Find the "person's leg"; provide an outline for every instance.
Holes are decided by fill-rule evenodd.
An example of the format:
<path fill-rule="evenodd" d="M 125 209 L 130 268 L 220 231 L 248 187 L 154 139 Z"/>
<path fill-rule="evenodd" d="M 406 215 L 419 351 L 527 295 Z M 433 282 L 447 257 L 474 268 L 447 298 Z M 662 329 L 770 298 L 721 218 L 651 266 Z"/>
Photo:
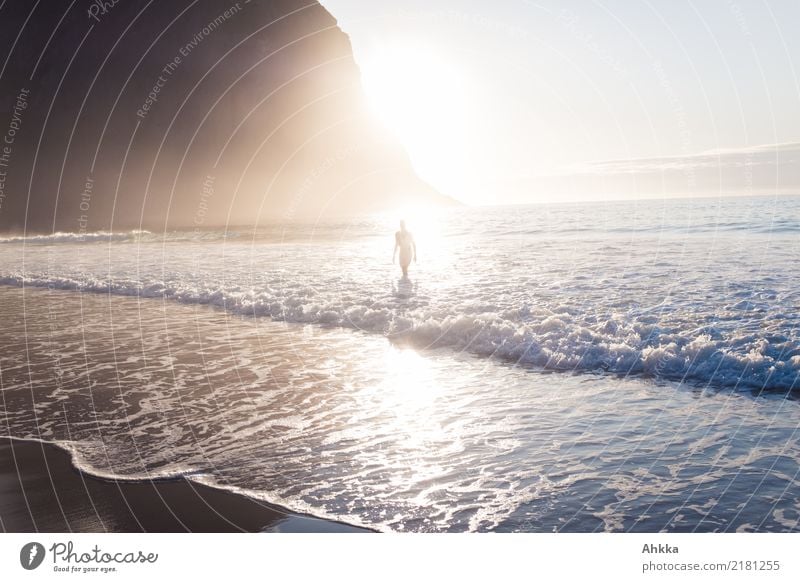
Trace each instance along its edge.
<path fill-rule="evenodd" d="M 408 277 L 408 267 L 404 265 L 405 266 L 402 266 L 403 277 L 406 278 Z"/>

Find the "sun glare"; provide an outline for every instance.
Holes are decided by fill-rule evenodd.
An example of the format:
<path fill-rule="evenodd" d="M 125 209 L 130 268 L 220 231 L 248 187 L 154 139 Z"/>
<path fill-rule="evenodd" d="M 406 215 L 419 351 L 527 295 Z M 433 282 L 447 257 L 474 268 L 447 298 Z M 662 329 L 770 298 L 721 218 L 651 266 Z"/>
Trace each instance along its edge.
<path fill-rule="evenodd" d="M 383 230 L 388 232 L 398 229 L 400 220 L 405 221 L 407 228 L 412 232 L 416 243 L 426 248 L 428 253 L 434 248 L 441 246 L 441 240 L 442 236 L 440 220 L 441 209 L 431 205 L 408 205 L 382 213 L 379 219 Z"/>
<path fill-rule="evenodd" d="M 371 53 L 369 58 L 359 63 L 362 73 L 362 83 L 371 109 L 380 122 L 397 137 L 406 148 L 417 171 L 434 185 L 452 182 L 452 176 L 461 174 L 468 116 L 467 105 L 468 90 L 464 76 L 455 64 L 432 49 L 416 45 L 384 45 Z"/>

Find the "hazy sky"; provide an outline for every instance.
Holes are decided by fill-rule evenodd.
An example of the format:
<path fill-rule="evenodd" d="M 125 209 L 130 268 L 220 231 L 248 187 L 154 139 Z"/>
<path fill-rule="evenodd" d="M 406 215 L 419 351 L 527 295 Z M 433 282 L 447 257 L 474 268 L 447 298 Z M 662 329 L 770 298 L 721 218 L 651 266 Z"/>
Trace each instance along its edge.
<path fill-rule="evenodd" d="M 552 200 L 792 192 L 800 185 L 800 148 L 790 145 L 800 141 L 800 39 L 796 33 L 800 15 L 798 0 L 742 1 L 720 0 L 654 2 L 645 0 L 566 1 L 562 0 L 520 1 L 322 0 L 351 39 L 367 93 L 380 118 L 404 143 L 418 172 L 441 191 L 470 203 L 535 202 Z M 604 164 L 609 160 L 623 160 L 626 164 Z"/>

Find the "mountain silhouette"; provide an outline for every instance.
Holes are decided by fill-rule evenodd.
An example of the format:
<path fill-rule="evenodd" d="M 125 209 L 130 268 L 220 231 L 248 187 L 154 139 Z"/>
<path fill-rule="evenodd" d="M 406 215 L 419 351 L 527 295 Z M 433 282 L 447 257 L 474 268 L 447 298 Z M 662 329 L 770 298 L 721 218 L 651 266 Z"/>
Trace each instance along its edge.
<path fill-rule="evenodd" d="M 404 150 L 369 114 L 348 37 L 338 27 L 335 19 L 317 2 L 301 0 L 201 1 L 50 1 L 34 5 L 26 0 L 7 0 L 0 12 L 0 54 L 5 61 L 0 81 L 0 229 L 7 231 L 87 231 L 144 227 L 152 230 L 322 218 L 420 203 L 454 203 L 417 178 Z"/>

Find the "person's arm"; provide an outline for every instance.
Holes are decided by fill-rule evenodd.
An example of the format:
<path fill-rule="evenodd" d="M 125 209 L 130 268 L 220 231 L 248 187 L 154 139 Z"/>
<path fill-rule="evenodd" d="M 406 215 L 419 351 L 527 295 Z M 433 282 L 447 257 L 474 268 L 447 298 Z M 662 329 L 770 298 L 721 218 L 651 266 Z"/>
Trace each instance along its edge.
<path fill-rule="evenodd" d="M 416 264 L 417 260 L 417 249 L 415 241 L 412 240 L 412 244 L 414 253 L 414 261 Z"/>
<path fill-rule="evenodd" d="M 392 261 L 393 265 L 395 263 L 397 251 L 399 244 L 399 242 L 396 235 L 396 238 L 393 252 Z"/>

